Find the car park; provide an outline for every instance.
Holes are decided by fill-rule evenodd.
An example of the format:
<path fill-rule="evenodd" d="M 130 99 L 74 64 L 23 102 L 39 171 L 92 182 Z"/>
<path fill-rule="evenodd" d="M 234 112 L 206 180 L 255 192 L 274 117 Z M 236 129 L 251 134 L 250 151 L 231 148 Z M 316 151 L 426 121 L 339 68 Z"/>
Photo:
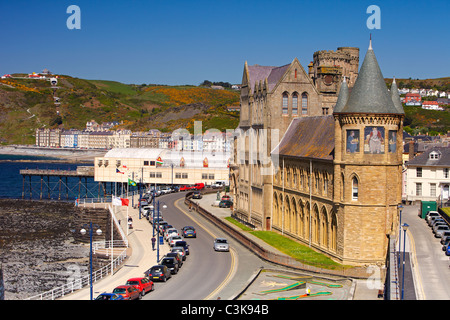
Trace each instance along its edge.
<path fill-rule="evenodd" d="M 101 293 L 101 294 L 97 296 L 95 300 L 124 300 L 123 296 L 115 293 Z"/>
<path fill-rule="evenodd" d="M 185 238 L 196 238 L 196 231 L 194 227 L 190 226 L 186 226 L 182 228 L 182 236 Z"/>
<path fill-rule="evenodd" d="M 233 204 L 234 203 L 230 200 L 221 200 L 219 204 L 219 207 L 222 208 L 230 208 Z"/>
<path fill-rule="evenodd" d="M 178 241 L 182 240 L 182 237 L 177 234 L 178 235 L 173 235 L 168 238 L 168 242 L 170 247 L 172 247 L 176 245 L 174 244 Z"/>
<path fill-rule="evenodd" d="M 176 241 L 174 245 L 176 247 L 183 247 L 185 249 L 186 255 L 187 255 L 191 254 L 189 252 L 189 245 L 186 241 L 182 240 L 184 241 Z"/>
<path fill-rule="evenodd" d="M 183 247 L 179 247 L 175 246 L 173 248 L 172 246 L 171 252 L 175 252 L 179 253 L 182 257 L 182 260 L 185 261 L 186 259 L 186 255 L 185 251 Z"/>
<path fill-rule="evenodd" d="M 165 255 L 168 257 L 173 257 L 177 260 L 179 267 L 180 268 L 181 268 L 183 264 L 183 260 L 181 254 L 178 252 L 169 252 Z"/>
<path fill-rule="evenodd" d="M 135 277 L 137 278 L 132 278 L 128 279 L 125 285 L 131 285 L 135 287 L 139 292 L 141 295 L 141 297 L 145 295 L 147 293 L 154 290 L 154 286 L 153 281 L 152 281 L 145 277 Z"/>
<path fill-rule="evenodd" d="M 448 225 L 446 224 L 444 225 L 440 225 L 435 228 L 435 237 L 438 238 L 442 237 L 443 233 L 446 231 L 450 231 L 450 229 Z"/>
<path fill-rule="evenodd" d="M 125 300 L 136 300 L 140 299 L 141 296 L 139 291 L 132 285 L 122 285 L 115 288 L 114 287 L 113 293 L 115 293 L 122 296 Z"/>
<path fill-rule="evenodd" d="M 214 241 L 214 250 L 217 251 L 229 251 L 229 244 L 227 240 L 228 239 L 222 238 L 216 238 Z"/>
<path fill-rule="evenodd" d="M 165 265 L 170 270 L 172 274 L 177 274 L 179 269 L 178 265 L 178 261 L 173 257 L 168 257 L 166 256 L 161 259 L 161 265 Z"/>
<path fill-rule="evenodd" d="M 154 266 L 153 266 L 144 273 L 150 280 L 156 280 L 166 282 L 172 275 L 169 269 L 164 265 L 156 265 Z"/>

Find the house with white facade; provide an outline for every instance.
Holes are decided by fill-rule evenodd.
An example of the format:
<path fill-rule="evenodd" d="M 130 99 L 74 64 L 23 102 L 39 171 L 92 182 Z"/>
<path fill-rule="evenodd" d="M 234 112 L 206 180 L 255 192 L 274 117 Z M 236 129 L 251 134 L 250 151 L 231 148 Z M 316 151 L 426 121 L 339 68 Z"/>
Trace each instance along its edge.
<path fill-rule="evenodd" d="M 445 202 L 449 201 L 450 171 L 450 147 L 434 147 L 427 150 L 406 163 L 406 169 L 404 173 L 403 194 L 407 203 L 412 203 L 416 201 L 432 201 Z"/>

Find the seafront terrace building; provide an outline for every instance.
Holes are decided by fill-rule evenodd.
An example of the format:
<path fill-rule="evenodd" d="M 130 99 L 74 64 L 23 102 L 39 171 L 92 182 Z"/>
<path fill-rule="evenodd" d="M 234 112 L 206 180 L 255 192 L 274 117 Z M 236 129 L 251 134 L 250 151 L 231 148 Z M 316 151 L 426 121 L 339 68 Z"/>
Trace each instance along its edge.
<path fill-rule="evenodd" d="M 95 157 L 95 167 L 94 180 L 100 182 L 108 182 L 127 183 L 129 178 L 137 183 L 164 185 L 189 185 L 197 183 L 203 183 L 206 185 L 210 185 L 216 181 L 228 180 L 229 174 L 229 153 L 213 153 L 190 151 L 179 151 L 167 149 L 151 148 L 117 148 L 109 151 L 102 157 Z"/>

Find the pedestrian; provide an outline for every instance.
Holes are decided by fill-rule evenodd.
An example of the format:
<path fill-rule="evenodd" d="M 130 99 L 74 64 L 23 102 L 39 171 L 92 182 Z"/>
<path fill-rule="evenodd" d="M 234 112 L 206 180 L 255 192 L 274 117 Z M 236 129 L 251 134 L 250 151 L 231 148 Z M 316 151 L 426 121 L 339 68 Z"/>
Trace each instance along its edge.
<path fill-rule="evenodd" d="M 131 230 L 133 228 L 132 223 L 133 219 L 132 221 L 132 217 L 129 217 L 128 220 L 128 225 Z"/>
<path fill-rule="evenodd" d="M 154 252 L 155 248 L 156 238 L 153 236 L 151 240 L 152 242 L 152 249 Z"/>

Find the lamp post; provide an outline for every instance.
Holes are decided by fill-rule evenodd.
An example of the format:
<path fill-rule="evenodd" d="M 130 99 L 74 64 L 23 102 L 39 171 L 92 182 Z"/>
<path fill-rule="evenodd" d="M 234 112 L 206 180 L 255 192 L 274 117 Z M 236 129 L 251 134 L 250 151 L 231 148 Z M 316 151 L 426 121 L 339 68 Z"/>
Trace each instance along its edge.
<path fill-rule="evenodd" d="M 402 275 L 402 285 L 401 296 L 401 300 L 403 300 L 404 296 L 404 281 L 405 263 L 405 250 L 406 236 L 406 232 L 409 226 L 408 224 L 404 223 L 402 226 L 404 233 L 404 241 L 403 254 L 403 258 Z"/>
<path fill-rule="evenodd" d="M 400 265 L 400 260 L 401 242 L 401 238 L 402 220 L 402 211 L 403 207 L 402 205 L 398 205 L 399 210 L 400 208 L 399 219 L 399 236 L 398 234 L 399 239 L 398 256 L 398 268 Z"/>
<path fill-rule="evenodd" d="M 159 217 L 160 207 L 160 202 L 158 199 L 157 204 L 158 221 L 157 225 L 158 224 L 157 230 L 158 234 L 157 249 L 157 263 L 159 263 L 159 246 L 161 238 L 160 238 L 161 236 L 159 234 L 160 221 Z M 164 202 L 163 204 L 163 209 L 166 209 L 167 207 L 167 206 Z"/>
<path fill-rule="evenodd" d="M 93 300 L 93 279 L 92 252 L 93 228 L 97 228 L 96 233 L 97 235 L 101 235 L 102 231 L 98 225 L 96 224 L 93 225 L 91 221 L 89 224 L 84 224 L 81 229 L 80 232 L 83 236 L 87 233 L 86 229 L 84 228 L 89 227 L 90 245 L 90 256 L 89 260 L 90 268 L 90 300 Z"/>

